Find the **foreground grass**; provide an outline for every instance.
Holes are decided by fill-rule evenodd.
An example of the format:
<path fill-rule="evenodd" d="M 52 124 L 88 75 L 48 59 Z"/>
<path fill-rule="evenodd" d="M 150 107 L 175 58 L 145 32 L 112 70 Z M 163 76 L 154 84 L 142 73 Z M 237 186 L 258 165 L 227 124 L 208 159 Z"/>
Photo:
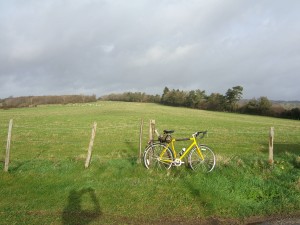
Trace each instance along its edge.
<path fill-rule="evenodd" d="M 151 104 L 100 102 L 93 105 L 50 106 L 27 109 L 0 111 L 0 142 L 4 150 L 9 118 L 14 118 L 11 160 L 9 173 L 0 172 L 0 224 L 125 224 L 158 223 L 162 221 L 198 221 L 207 217 L 234 218 L 243 221 L 252 216 L 262 216 L 294 213 L 300 211 L 300 149 L 300 122 L 263 117 L 257 117 L 168 107 Z M 147 123 L 149 119 L 155 119 L 159 130 L 167 128 L 176 130 L 176 137 L 189 136 L 193 131 L 209 129 L 209 135 L 204 141 L 212 147 L 217 155 L 217 167 L 211 174 L 197 174 L 184 167 L 161 172 L 146 170 L 142 165 L 137 163 L 139 126 L 142 116 Z M 90 169 L 84 169 L 84 162 L 90 136 L 91 124 L 97 120 L 98 126 Z M 267 163 L 268 137 L 269 126 L 275 126 L 275 163 L 272 167 Z M 146 143 L 147 132 L 142 140 Z M 143 130 L 149 129 L 146 123 Z M 0 165 L 1 172 L 4 165 Z"/>

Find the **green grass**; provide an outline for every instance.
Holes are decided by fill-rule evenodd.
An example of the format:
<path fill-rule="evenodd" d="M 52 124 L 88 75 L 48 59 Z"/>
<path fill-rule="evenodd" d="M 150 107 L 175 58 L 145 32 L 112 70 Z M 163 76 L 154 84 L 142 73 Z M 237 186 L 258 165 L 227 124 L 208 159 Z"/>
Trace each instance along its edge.
<path fill-rule="evenodd" d="M 296 121 L 264 117 L 196 110 L 170 107 L 153 104 L 115 102 L 98 102 L 94 104 L 54 105 L 0 111 L 0 143 L 3 161 L 4 159 L 9 118 L 14 120 L 11 148 L 11 160 L 8 173 L 3 172 L 3 162 L 0 166 L 0 224 L 124 224 L 159 223 L 159 221 L 194 221 L 211 217 L 222 218 L 235 218 L 243 221 L 252 216 L 263 216 L 281 214 L 296 213 L 300 211 L 300 122 Z M 141 117 L 144 121 L 143 148 L 146 145 L 150 119 L 155 119 L 158 130 L 175 129 L 174 137 L 187 137 L 197 130 L 208 130 L 208 137 L 202 140 L 215 151 L 217 158 L 216 168 L 210 174 L 195 174 L 186 167 L 174 168 L 169 171 L 158 172 L 146 170 L 142 165 L 137 163 Z M 84 169 L 84 165 L 92 127 L 94 121 L 98 123 L 91 164 L 88 169 Z M 274 157 L 275 161 L 273 166 L 268 165 L 268 133 L 271 126 L 275 127 Z"/>

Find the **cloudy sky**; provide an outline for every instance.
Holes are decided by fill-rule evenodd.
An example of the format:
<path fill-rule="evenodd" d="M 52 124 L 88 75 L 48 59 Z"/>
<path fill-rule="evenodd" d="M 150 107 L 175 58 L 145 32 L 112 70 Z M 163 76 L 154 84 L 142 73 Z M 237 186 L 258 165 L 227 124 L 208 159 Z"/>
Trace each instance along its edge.
<path fill-rule="evenodd" d="M 208 94 L 214 92 L 224 94 L 231 87 L 241 85 L 244 89 L 244 99 L 265 96 L 273 100 L 300 100 L 300 1 L 296 0 L 225 0 L 53 0 L 0 0 L 0 99 L 12 96 L 73 94 L 96 94 L 98 97 L 105 94 L 129 91 L 139 91 L 151 94 L 161 94 L 165 85 L 171 89 L 189 90 L 202 89 Z"/>

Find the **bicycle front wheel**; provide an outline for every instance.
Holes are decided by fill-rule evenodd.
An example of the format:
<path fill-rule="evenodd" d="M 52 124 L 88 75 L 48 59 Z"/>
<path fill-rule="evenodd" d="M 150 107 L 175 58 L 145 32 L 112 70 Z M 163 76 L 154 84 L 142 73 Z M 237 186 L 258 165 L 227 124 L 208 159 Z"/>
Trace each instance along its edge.
<path fill-rule="evenodd" d="M 145 167 L 148 169 L 157 169 L 161 170 L 170 168 L 174 159 L 173 153 L 172 150 L 161 143 L 153 143 L 155 144 L 151 144 L 145 149 L 143 158 Z"/>
<path fill-rule="evenodd" d="M 188 157 L 188 162 L 190 167 L 195 171 L 210 172 L 214 169 L 215 165 L 215 156 L 212 150 L 208 147 L 204 145 L 200 145 L 199 148 L 203 157 L 203 159 L 201 156 L 198 151 L 196 147 L 193 148 L 190 153 Z"/>

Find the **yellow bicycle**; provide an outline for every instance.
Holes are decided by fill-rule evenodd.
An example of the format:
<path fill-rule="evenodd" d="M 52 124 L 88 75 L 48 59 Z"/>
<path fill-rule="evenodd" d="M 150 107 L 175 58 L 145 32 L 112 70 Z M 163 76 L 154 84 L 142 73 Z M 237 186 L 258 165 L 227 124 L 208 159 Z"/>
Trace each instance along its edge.
<path fill-rule="evenodd" d="M 145 149 L 143 158 L 145 167 L 148 169 L 169 169 L 173 166 L 178 167 L 186 163 L 182 160 L 188 155 L 188 164 L 193 171 L 211 172 L 214 168 L 216 162 L 215 155 L 211 149 L 207 146 L 202 144 L 198 144 L 196 140 L 198 136 L 201 140 L 207 133 L 207 131 L 200 131 L 196 132 L 189 138 L 184 138 L 178 139 L 172 138 L 171 134 L 175 132 L 172 130 L 164 130 L 164 135 L 158 135 L 158 140 L 156 141 L 150 140 L 149 144 Z M 175 150 L 175 141 L 191 141 L 191 143 L 187 148 L 183 148 L 178 154 Z"/>

